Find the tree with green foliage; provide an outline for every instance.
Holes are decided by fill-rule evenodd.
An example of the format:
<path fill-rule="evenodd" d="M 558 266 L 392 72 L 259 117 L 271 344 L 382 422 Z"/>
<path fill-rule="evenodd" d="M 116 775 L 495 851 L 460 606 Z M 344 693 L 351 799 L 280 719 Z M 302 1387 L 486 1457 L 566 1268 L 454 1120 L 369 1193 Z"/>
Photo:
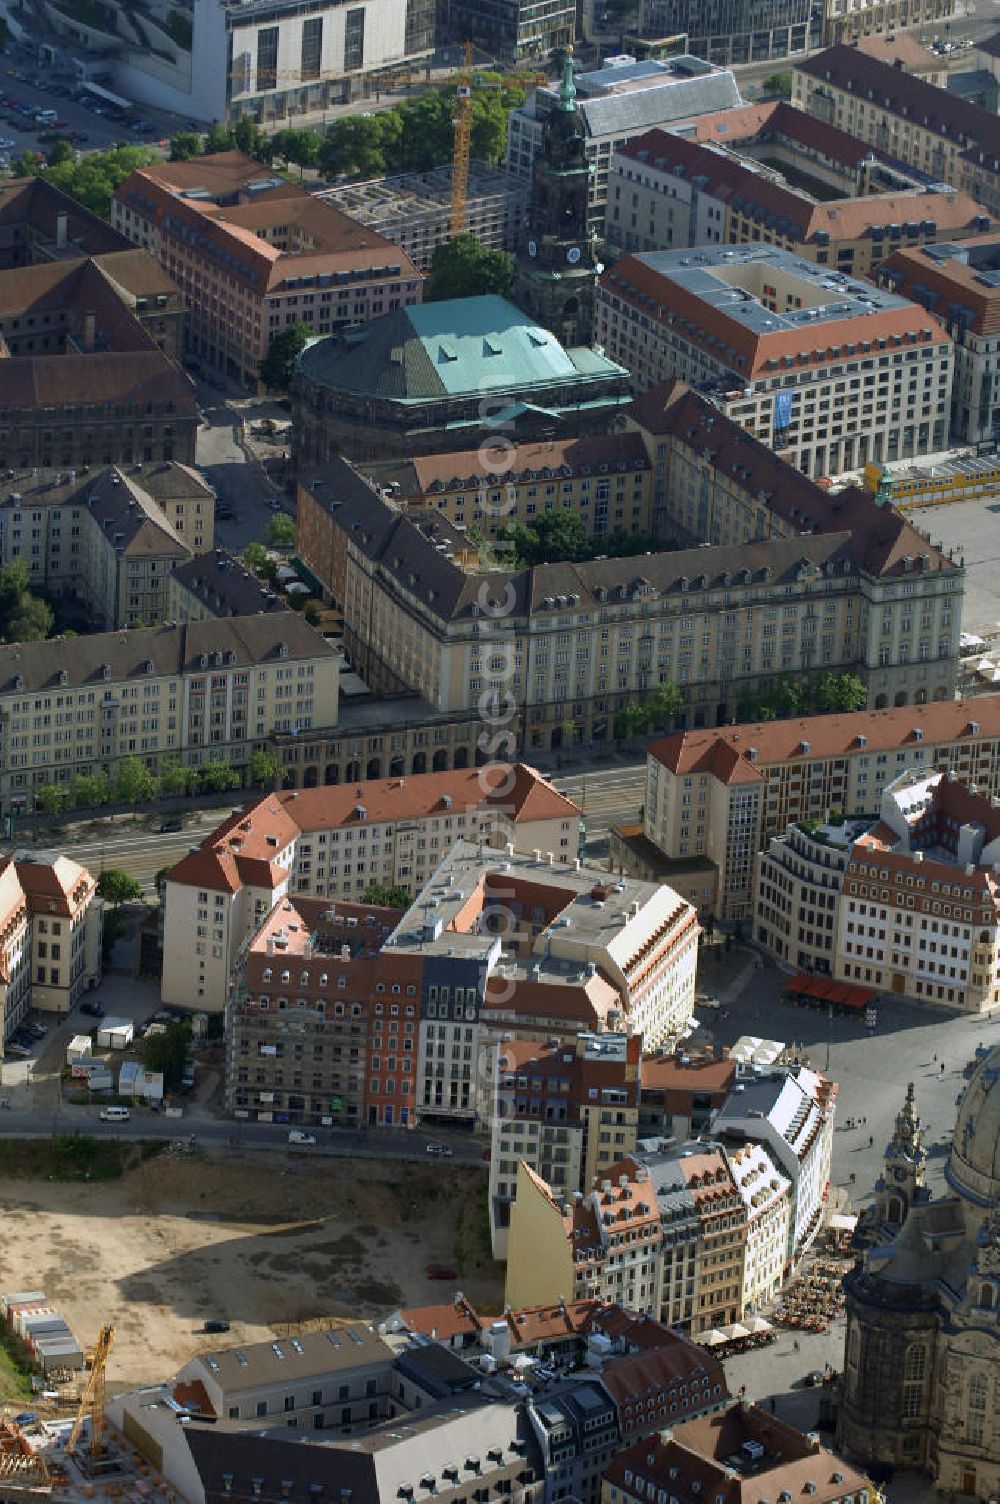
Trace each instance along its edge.
<path fill-rule="evenodd" d="M 663 727 L 676 719 L 684 712 L 684 700 L 681 691 L 672 681 L 667 680 L 660 683 L 646 698 L 644 703 L 649 711 L 652 725 L 656 727 Z"/>
<path fill-rule="evenodd" d="M 296 527 L 294 519 L 288 514 L 283 512 L 273 514 L 268 524 L 267 537 L 268 546 L 273 549 L 288 550 L 294 548 L 296 537 Z"/>
<path fill-rule="evenodd" d="M 121 144 L 103 152 L 91 153 L 77 160 L 65 161 L 51 167 L 41 168 L 41 176 L 105 219 L 110 220 L 112 199 L 117 188 L 131 173 L 155 160 L 155 154 L 147 148 Z"/>
<path fill-rule="evenodd" d="M 181 131 L 170 138 L 170 161 L 182 161 L 189 160 L 201 155 L 203 150 L 203 137 L 199 133 L 192 131 Z"/>
<path fill-rule="evenodd" d="M 317 162 L 322 139 L 315 130 L 305 127 L 290 127 L 277 132 L 271 139 L 273 155 L 289 165 L 297 165 L 300 170 L 300 179 L 304 173 L 304 168 L 314 166 Z"/>
<path fill-rule="evenodd" d="M 181 1083 L 187 1061 L 191 1029 L 190 1020 L 168 1023 L 162 1032 L 147 1034 L 142 1041 L 141 1056 L 144 1070 L 163 1073 L 165 1090 L 174 1092 Z"/>
<path fill-rule="evenodd" d="M 764 95 L 777 96 L 787 100 L 791 100 L 793 85 L 793 75 L 791 71 L 778 71 L 769 75 L 762 80 L 761 88 Z"/>
<path fill-rule="evenodd" d="M 248 115 L 240 118 L 232 129 L 232 140 L 234 148 L 268 165 L 272 159 L 271 137 Z"/>
<path fill-rule="evenodd" d="M 646 706 L 638 701 L 629 701 L 623 709 L 617 713 L 615 724 L 615 732 L 617 736 L 625 738 L 641 737 L 649 731 L 652 720 L 650 712 Z"/>
<path fill-rule="evenodd" d="M 90 774 L 81 773 L 76 775 L 73 785 L 74 802 L 79 807 L 98 807 L 109 803 L 111 795 L 109 780 L 103 771 Z"/>
<path fill-rule="evenodd" d="M 290 383 L 294 364 L 313 332 L 307 325 L 299 320 L 283 328 L 271 339 L 267 353 L 259 365 L 260 380 L 270 389 L 287 390 Z"/>
<path fill-rule="evenodd" d="M 738 698 L 737 717 L 739 721 L 769 721 L 814 713 L 853 712 L 864 708 L 867 703 L 868 691 L 864 681 L 856 674 L 825 671 L 817 675 L 793 679 L 783 676 L 774 690 L 761 692 L 745 692 Z"/>
<path fill-rule="evenodd" d="M 199 792 L 215 793 L 228 791 L 239 787 L 241 782 L 240 774 L 226 761 L 213 761 L 202 766 L 198 771 L 198 786 Z"/>
<path fill-rule="evenodd" d="M 46 601 L 25 590 L 19 599 L 16 609 L 6 622 L 6 641 L 22 643 L 44 640 L 50 636 L 54 625 L 54 613 Z"/>
<path fill-rule="evenodd" d="M 487 294 L 510 297 L 514 287 L 514 259 L 509 253 L 486 248 L 474 234 L 463 233 L 448 241 L 439 243 L 432 254 L 429 280 L 425 287 L 425 302 Z"/>
<path fill-rule="evenodd" d="M 581 561 L 592 557 L 593 543 L 579 514 L 563 509 L 544 513 L 530 524 L 510 523 L 500 530 L 500 541 L 514 545 L 515 567 L 529 567 L 557 561 Z M 503 558 L 505 551 L 497 549 L 498 555 Z"/>
<path fill-rule="evenodd" d="M 226 123 L 215 121 L 203 139 L 202 149 L 205 154 L 213 154 L 233 150 L 236 145 L 234 128 Z"/>
<path fill-rule="evenodd" d="M 867 705 L 868 693 L 867 685 L 858 675 L 848 672 L 840 673 L 825 671 L 816 676 L 813 689 L 813 700 L 815 708 L 820 711 L 851 713 L 864 709 Z"/>
<path fill-rule="evenodd" d="M 262 749 L 254 749 L 251 753 L 249 763 L 250 780 L 253 785 L 262 788 L 274 788 L 279 786 L 282 776 L 282 765 L 276 756 Z"/>
<path fill-rule="evenodd" d="M 642 737 L 655 727 L 661 728 L 669 724 L 683 713 L 684 703 L 682 692 L 672 681 L 666 680 L 640 699 L 630 701 L 616 717 L 615 730 L 619 737 Z"/>
<path fill-rule="evenodd" d="M 160 764 L 158 774 L 160 791 L 163 796 L 170 797 L 184 795 L 190 790 L 194 777 L 193 770 L 187 768 L 175 758 L 165 758 Z"/>
<path fill-rule="evenodd" d="M 66 162 L 76 162 L 76 152 L 71 142 L 64 137 L 57 137 L 52 143 L 46 154 L 46 162 L 48 167 L 55 167 Z"/>
<path fill-rule="evenodd" d="M 12 161 L 12 173 L 15 178 L 22 179 L 36 175 L 39 167 L 39 159 L 37 153 L 31 150 L 24 150 Z"/>
<path fill-rule="evenodd" d="M 360 902 L 383 907 L 406 910 L 411 906 L 412 898 L 403 886 L 386 885 L 374 883 L 368 886 L 361 895 Z"/>
<path fill-rule="evenodd" d="M 36 808 L 53 817 L 57 817 L 63 814 L 69 806 L 72 800 L 72 791 L 67 785 L 58 783 L 48 783 L 38 787 L 35 794 L 35 800 Z"/>
<path fill-rule="evenodd" d="M 243 559 L 249 569 L 256 575 L 263 578 L 273 579 L 277 566 L 275 561 L 271 558 L 263 544 L 253 541 L 246 546 L 243 553 Z"/>
<path fill-rule="evenodd" d="M 366 116 L 346 116 L 328 127 L 317 153 L 317 165 L 324 176 L 366 178 L 384 175 L 390 161 L 397 160 L 402 133 L 402 120 L 398 110 L 389 109 Z"/>
<path fill-rule="evenodd" d="M 158 781 L 139 757 L 129 756 L 119 762 L 115 771 L 114 796 L 117 802 L 131 806 L 134 810 L 140 803 L 153 801 L 158 793 Z"/>
<path fill-rule="evenodd" d="M 121 868 L 108 868 L 101 872 L 97 881 L 97 891 L 100 897 L 111 903 L 116 910 L 124 903 L 138 902 L 142 896 L 142 887 L 138 880 Z"/>
<path fill-rule="evenodd" d="M 54 617 L 51 609 L 45 601 L 31 593 L 29 586 L 30 574 L 27 564 L 22 560 L 14 560 L 0 567 L 0 639 L 6 642 L 25 642 L 42 640 L 51 634 Z"/>

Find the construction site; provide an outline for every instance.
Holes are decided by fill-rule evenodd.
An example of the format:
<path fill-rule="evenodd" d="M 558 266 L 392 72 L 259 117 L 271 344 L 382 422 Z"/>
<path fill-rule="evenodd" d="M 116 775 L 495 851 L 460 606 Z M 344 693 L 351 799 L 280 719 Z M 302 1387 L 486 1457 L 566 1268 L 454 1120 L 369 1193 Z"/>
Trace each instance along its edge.
<path fill-rule="evenodd" d="M 448 241 L 452 234 L 453 166 L 422 172 L 366 181 L 320 192 L 317 196 L 401 246 L 421 270 L 427 271 L 436 246 Z M 468 163 L 464 226 L 489 250 L 514 251 L 527 207 L 529 181 L 474 160 Z"/>
<path fill-rule="evenodd" d="M 486 1178 L 476 1169 L 383 1160 L 293 1160 L 284 1150 L 246 1152 L 237 1147 L 212 1153 L 181 1151 L 136 1160 L 119 1179 L 84 1182 L 4 1179 L 2 1207 L 5 1234 L 0 1253 L 0 1290 L 30 1290 L 13 1308 L 33 1311 L 20 1325 L 30 1332 L 61 1318 L 78 1340 L 83 1367 L 42 1370 L 4 1321 L 5 1418 L 0 1423 L 0 1504 L 44 1498 L 168 1504 L 176 1497 L 114 1429 L 103 1424 L 105 1395 L 168 1380 L 196 1353 L 237 1342 L 271 1341 L 333 1321 L 377 1317 L 451 1295 L 455 1285 L 434 1284 L 444 1265 L 482 1309 L 501 1308 L 501 1272 L 489 1261 L 485 1209 Z"/>

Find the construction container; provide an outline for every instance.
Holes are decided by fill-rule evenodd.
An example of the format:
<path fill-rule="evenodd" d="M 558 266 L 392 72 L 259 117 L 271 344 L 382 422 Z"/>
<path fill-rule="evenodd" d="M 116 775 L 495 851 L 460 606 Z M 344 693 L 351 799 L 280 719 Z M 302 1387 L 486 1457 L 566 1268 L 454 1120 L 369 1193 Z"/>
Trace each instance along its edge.
<path fill-rule="evenodd" d="M 132 1021 L 120 1018 L 107 1018 L 99 1025 L 97 1040 L 99 1048 L 123 1049 L 128 1047 L 132 1042 L 134 1037 L 134 1025 Z"/>
<path fill-rule="evenodd" d="M 39 1303 L 45 1300 L 45 1292 L 39 1290 L 19 1293 L 13 1293 L 0 1296 L 0 1313 L 4 1318 L 8 1318 L 11 1308 L 24 1304 Z"/>

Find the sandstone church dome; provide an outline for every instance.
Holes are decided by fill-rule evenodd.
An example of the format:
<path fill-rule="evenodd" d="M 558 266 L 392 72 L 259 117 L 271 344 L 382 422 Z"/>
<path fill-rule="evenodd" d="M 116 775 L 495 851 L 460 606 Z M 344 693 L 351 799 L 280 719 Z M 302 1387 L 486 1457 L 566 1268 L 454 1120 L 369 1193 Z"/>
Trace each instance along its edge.
<path fill-rule="evenodd" d="M 993 1047 L 979 1062 L 966 1088 L 958 1111 L 953 1144 L 946 1172 L 948 1183 L 957 1194 L 977 1207 L 987 1207 L 1000 1199 L 1000 1047 Z"/>

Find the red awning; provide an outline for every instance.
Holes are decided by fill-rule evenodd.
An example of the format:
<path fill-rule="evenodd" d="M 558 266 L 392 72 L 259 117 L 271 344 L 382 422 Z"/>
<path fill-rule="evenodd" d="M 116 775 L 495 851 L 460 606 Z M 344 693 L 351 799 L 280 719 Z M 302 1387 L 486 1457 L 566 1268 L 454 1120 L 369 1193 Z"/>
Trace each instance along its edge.
<path fill-rule="evenodd" d="M 811 975 L 801 972 L 787 984 L 786 993 L 793 997 L 800 997 L 857 1011 L 863 1010 L 873 1002 L 877 995 L 875 990 Z"/>

